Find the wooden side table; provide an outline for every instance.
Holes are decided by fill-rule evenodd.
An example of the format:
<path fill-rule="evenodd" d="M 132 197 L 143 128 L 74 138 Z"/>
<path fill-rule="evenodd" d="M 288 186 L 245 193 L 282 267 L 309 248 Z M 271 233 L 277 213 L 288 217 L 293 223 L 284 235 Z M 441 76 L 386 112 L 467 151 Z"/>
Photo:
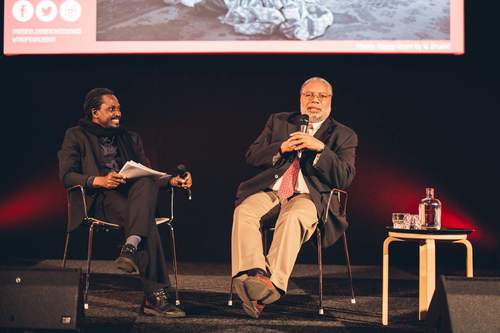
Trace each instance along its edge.
<path fill-rule="evenodd" d="M 388 298 L 389 276 L 389 245 L 394 241 L 419 241 L 419 320 L 424 319 L 429 307 L 435 288 L 435 241 L 449 241 L 453 243 L 465 245 L 467 251 L 466 258 L 466 275 L 469 279 L 473 277 L 473 247 L 466 237 L 474 230 L 468 229 L 454 229 L 428 230 L 416 230 L 396 229 L 388 226 L 388 235 L 383 244 L 383 254 L 382 321 L 382 325 L 388 325 Z"/>

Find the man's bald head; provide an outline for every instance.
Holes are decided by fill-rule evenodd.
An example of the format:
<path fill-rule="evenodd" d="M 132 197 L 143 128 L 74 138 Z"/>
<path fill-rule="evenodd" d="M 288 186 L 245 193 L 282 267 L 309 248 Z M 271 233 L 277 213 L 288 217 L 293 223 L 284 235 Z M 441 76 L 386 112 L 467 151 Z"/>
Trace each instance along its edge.
<path fill-rule="evenodd" d="M 309 115 L 311 122 L 320 122 L 326 119 L 331 114 L 331 102 L 333 93 L 332 86 L 327 80 L 319 77 L 313 77 L 303 82 L 300 92 L 300 113 Z"/>

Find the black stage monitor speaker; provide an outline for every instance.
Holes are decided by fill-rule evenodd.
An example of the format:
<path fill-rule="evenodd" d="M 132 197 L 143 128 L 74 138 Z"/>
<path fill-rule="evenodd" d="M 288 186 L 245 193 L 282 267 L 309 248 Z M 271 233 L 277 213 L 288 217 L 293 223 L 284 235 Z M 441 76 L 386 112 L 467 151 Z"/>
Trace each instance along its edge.
<path fill-rule="evenodd" d="M 487 333 L 500 333 L 500 277 L 471 278 L 448 276 L 440 276 L 437 282 L 436 289 L 431 302 L 426 318 L 428 332 L 449 333 L 468 333 L 472 332 Z"/>
<path fill-rule="evenodd" d="M 11 268 L 0 267 L 0 328 L 50 329 L 77 330 L 79 326 L 79 322 L 83 316 L 83 308 L 81 274 L 79 269 L 43 269 Z"/>

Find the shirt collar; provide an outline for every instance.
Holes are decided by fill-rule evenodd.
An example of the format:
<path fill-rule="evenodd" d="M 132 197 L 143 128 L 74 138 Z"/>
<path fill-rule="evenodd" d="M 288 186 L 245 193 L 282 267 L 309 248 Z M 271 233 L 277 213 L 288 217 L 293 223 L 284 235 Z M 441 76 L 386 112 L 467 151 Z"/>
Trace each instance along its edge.
<path fill-rule="evenodd" d="M 313 136 L 321 126 L 325 120 L 324 120 L 320 122 L 311 123 L 312 125 L 312 131 L 311 129 Z"/>

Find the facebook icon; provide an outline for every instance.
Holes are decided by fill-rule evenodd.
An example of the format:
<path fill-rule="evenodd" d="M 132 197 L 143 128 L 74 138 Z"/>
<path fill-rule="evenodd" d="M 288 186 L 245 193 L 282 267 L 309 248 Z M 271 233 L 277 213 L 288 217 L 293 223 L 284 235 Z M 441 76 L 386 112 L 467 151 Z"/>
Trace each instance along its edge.
<path fill-rule="evenodd" d="M 15 2 L 12 8 L 12 12 L 13 16 L 17 21 L 22 22 L 26 22 L 30 20 L 33 16 L 34 14 L 34 8 L 30 1 L 24 0 L 20 0 L 16 2 Z"/>

